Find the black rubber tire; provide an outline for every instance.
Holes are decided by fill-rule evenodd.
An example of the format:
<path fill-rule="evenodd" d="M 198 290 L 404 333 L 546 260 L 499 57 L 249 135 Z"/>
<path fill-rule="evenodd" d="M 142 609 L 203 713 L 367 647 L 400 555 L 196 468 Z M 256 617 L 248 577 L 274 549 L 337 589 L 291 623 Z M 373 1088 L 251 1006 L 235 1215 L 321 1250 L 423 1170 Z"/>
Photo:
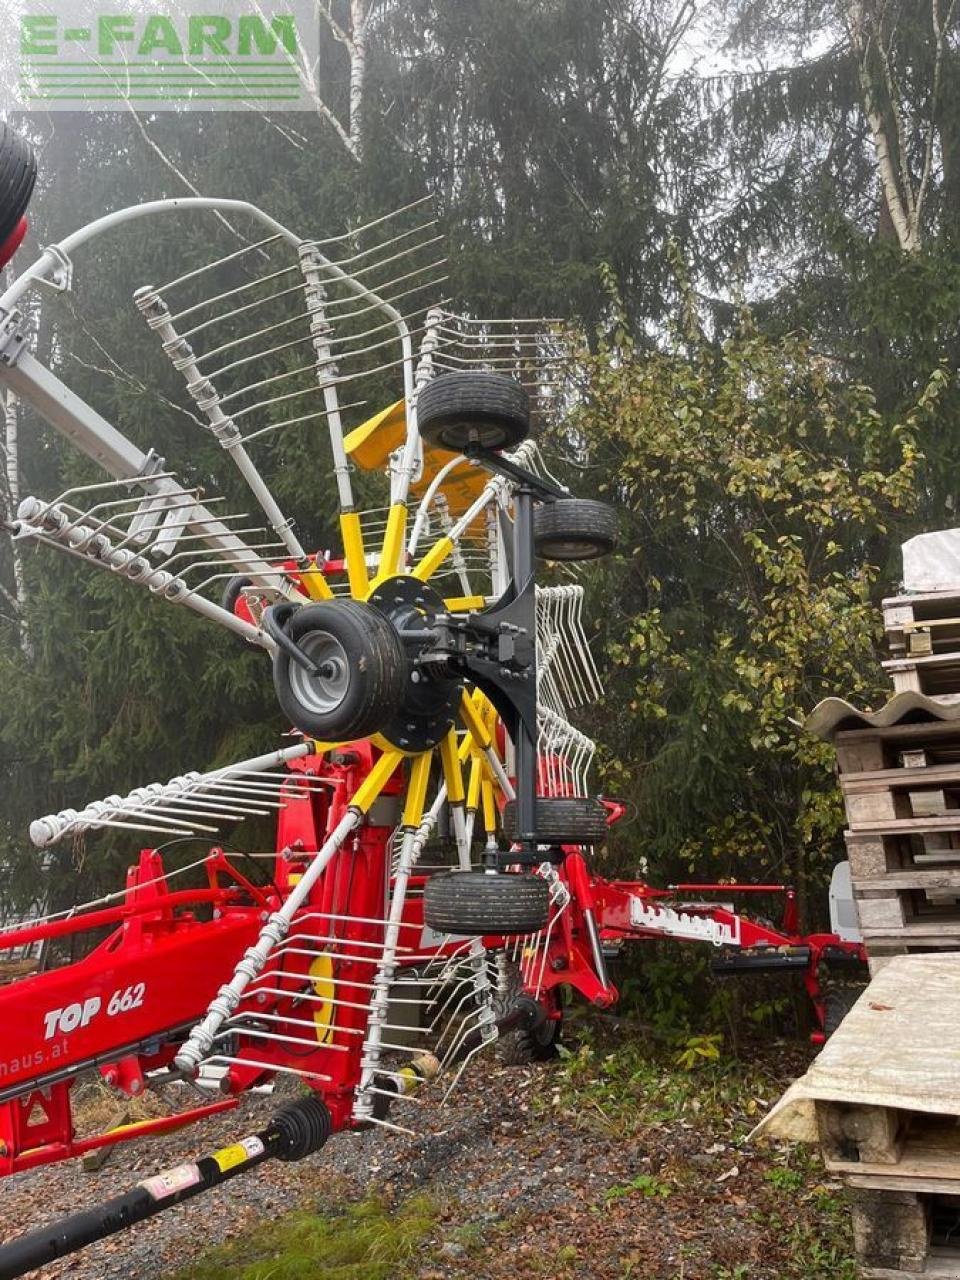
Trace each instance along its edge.
<path fill-rule="evenodd" d="M 406 666 L 399 638 L 380 611 L 360 602 L 343 600 L 302 606 L 290 619 L 285 629 L 294 643 L 304 643 L 308 653 L 313 646 L 327 643 L 322 637 L 333 638 L 329 650 L 342 649 L 343 658 L 337 660 L 339 675 L 333 683 L 312 677 L 279 647 L 272 662 L 274 683 L 280 707 L 294 726 L 311 737 L 330 742 L 350 741 L 373 735 L 396 714 L 405 692 Z M 303 700 L 312 694 L 317 699 L 312 706 Z"/>
<path fill-rule="evenodd" d="M 496 1054 L 502 1064 L 518 1066 L 549 1060 L 557 1056 L 561 1035 L 562 1024 L 560 1019 L 546 1018 L 537 1028 L 517 1027 L 500 1034 L 496 1044 Z M 495 1016 L 499 1019 L 507 1015 L 523 992 L 522 980 L 519 966 L 512 962 L 507 965 L 506 987 L 504 991 L 497 990 L 493 1003 Z"/>
<path fill-rule="evenodd" d="M 420 435 L 427 444 L 457 453 L 466 452 L 472 445 L 494 450 L 512 449 L 530 434 L 530 405 L 526 391 L 513 379 L 500 374 L 481 371 L 443 374 L 428 382 L 420 392 L 417 402 L 417 422 Z"/>
<path fill-rule="evenodd" d="M 244 589 L 252 584 L 252 580 L 246 575 L 238 574 L 231 577 L 226 583 L 221 596 L 221 607 L 231 614 L 235 613 L 235 606 Z M 253 643 L 235 632 L 231 632 L 232 639 L 247 652 L 253 647 Z"/>
<path fill-rule="evenodd" d="M 0 246 L 10 236 L 26 212 L 36 179 L 36 164 L 32 147 L 6 124 L 0 122 Z"/>
<path fill-rule="evenodd" d="M 424 887 L 424 921 L 436 933 L 473 936 L 526 934 L 539 931 L 547 922 L 550 902 L 548 885 L 540 876 L 523 873 L 489 873 L 482 871 L 450 871 L 431 876 Z"/>
<path fill-rule="evenodd" d="M 838 1028 L 866 988 L 866 984 L 848 984 L 831 987 L 824 996 L 824 1034 L 828 1039 Z"/>
<path fill-rule="evenodd" d="M 591 797 L 538 797 L 536 804 L 536 831 L 538 843 L 546 845 L 596 845 L 604 842 L 608 831 L 606 811 L 600 801 Z M 504 807 L 502 819 L 504 834 L 511 840 L 517 837 L 516 801 L 508 801 Z"/>
<path fill-rule="evenodd" d="M 612 552 L 617 545 L 618 521 L 616 510 L 606 503 L 590 499 L 568 498 L 545 503 L 535 508 L 533 520 L 535 549 L 540 557 L 553 561 L 574 562 L 596 559 Z"/>

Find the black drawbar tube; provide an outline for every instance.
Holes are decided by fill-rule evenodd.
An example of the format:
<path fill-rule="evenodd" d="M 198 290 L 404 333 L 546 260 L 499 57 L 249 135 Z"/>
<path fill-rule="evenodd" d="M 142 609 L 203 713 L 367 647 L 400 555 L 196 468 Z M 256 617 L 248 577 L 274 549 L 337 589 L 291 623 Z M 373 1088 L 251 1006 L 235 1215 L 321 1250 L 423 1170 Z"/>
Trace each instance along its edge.
<path fill-rule="evenodd" d="M 10 1280 L 127 1228 L 214 1187 L 270 1159 L 296 1161 L 321 1148 L 331 1134 L 331 1115 L 321 1099 L 313 1095 L 282 1108 L 264 1130 L 197 1160 L 146 1179 L 131 1190 L 108 1201 L 28 1233 L 0 1247 L 0 1280 Z"/>

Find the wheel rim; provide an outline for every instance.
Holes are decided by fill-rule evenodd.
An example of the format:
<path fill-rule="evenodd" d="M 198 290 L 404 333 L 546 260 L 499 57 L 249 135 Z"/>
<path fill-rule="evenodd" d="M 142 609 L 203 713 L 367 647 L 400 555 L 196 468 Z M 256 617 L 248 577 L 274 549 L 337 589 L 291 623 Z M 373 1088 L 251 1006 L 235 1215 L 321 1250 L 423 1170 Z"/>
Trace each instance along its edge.
<path fill-rule="evenodd" d="M 350 684 L 350 669 L 346 651 L 340 642 L 327 631 L 309 631 L 297 641 L 298 646 L 318 668 L 325 669 L 325 675 L 313 675 L 297 663 L 291 662 L 289 666 L 289 682 L 294 695 L 305 708 L 316 714 L 328 714 L 337 710 L 346 698 Z"/>
<path fill-rule="evenodd" d="M 470 445 L 477 446 L 488 449 L 497 449 L 503 446 L 507 438 L 503 429 L 497 423 L 472 423 L 468 426 L 458 424 L 445 430 L 442 434 L 443 444 L 453 451 L 461 451 Z"/>

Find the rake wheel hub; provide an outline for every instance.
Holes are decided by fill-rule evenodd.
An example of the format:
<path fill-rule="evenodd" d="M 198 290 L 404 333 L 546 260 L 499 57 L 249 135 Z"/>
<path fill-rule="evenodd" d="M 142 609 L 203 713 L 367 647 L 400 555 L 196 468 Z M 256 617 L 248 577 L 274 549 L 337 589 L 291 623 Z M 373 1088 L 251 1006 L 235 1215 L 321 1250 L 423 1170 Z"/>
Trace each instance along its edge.
<path fill-rule="evenodd" d="M 384 581 L 368 598 L 368 603 L 380 611 L 396 631 L 405 655 L 407 669 L 402 703 L 380 731 L 390 742 L 406 751 L 423 751 L 438 744 L 454 725 L 463 685 L 439 665 L 422 660 L 436 639 L 439 619 L 446 614 L 443 600 L 433 588 L 409 575 L 399 575 Z"/>

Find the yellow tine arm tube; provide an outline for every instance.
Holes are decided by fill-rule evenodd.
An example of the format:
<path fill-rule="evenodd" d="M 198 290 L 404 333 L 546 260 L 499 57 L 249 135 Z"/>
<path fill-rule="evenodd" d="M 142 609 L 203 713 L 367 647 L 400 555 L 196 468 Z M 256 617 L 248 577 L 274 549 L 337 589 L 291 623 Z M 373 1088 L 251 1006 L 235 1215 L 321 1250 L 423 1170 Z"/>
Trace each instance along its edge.
<path fill-rule="evenodd" d="M 466 798 L 466 807 L 469 812 L 478 810 L 483 770 L 483 760 L 479 754 L 475 754 L 471 761 Z"/>
<path fill-rule="evenodd" d="M 497 809 L 495 801 L 494 788 L 492 781 L 486 777 L 482 780 L 481 789 L 484 827 L 487 833 L 492 834 L 497 831 Z"/>
<path fill-rule="evenodd" d="M 414 828 L 418 827 L 422 819 L 433 754 L 431 749 L 415 757 L 410 764 L 408 787 L 401 821 L 404 827 Z"/>
<path fill-rule="evenodd" d="M 349 802 L 349 808 L 358 810 L 365 815 L 390 778 L 398 765 L 404 758 L 403 752 L 396 750 L 383 753 L 379 758 L 364 781 Z"/>
<path fill-rule="evenodd" d="M 359 600 L 365 599 L 369 590 L 369 581 L 365 559 L 362 531 L 358 512 L 353 511 L 340 513 L 340 526 L 350 588 L 352 597 Z"/>
<path fill-rule="evenodd" d="M 478 708 L 469 694 L 464 690 L 461 699 L 460 710 L 461 718 L 471 737 L 478 748 L 485 751 L 492 744 L 492 736 Z"/>
<path fill-rule="evenodd" d="M 329 600 L 333 598 L 333 593 L 323 573 L 318 569 L 314 568 L 303 572 L 301 576 L 304 588 L 311 600 L 316 601 Z"/>
<path fill-rule="evenodd" d="M 471 596 L 450 597 L 444 598 L 444 606 L 448 612 L 454 613 L 479 610 L 485 609 L 487 599 L 481 595 L 469 595 Z"/>
<path fill-rule="evenodd" d="M 441 741 L 439 747 L 447 791 L 448 802 L 452 805 L 462 804 L 465 797 L 462 770 L 455 732 L 451 729 Z"/>
<path fill-rule="evenodd" d="M 454 550 L 454 541 L 449 537 L 445 535 L 440 537 L 412 571 L 413 576 L 422 581 L 427 581 Z"/>
<path fill-rule="evenodd" d="M 377 581 L 401 572 L 400 559 L 404 544 L 407 519 L 407 507 L 401 503 L 394 503 L 389 510 L 378 566 Z"/>

